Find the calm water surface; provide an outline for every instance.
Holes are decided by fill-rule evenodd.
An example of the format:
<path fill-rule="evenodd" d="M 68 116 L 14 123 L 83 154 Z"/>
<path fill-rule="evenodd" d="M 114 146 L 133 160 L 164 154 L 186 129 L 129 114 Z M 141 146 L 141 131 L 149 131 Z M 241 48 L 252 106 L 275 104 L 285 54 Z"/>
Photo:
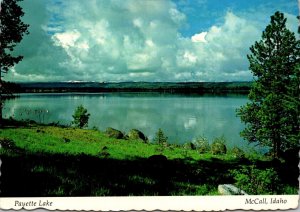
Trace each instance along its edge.
<path fill-rule="evenodd" d="M 88 109 L 90 115 L 89 128 L 96 127 L 101 130 L 111 127 L 127 132 L 133 128 L 141 130 L 152 141 L 158 128 L 162 128 L 171 143 L 182 143 L 193 140 L 200 136 L 204 136 L 208 138 L 210 142 L 216 137 L 224 135 L 229 146 L 238 146 L 244 149 L 248 145 L 238 134 L 245 127 L 236 116 L 236 109 L 247 102 L 247 96 L 200 96 L 168 94 L 142 93 L 119 93 L 85 94 L 23 94 L 18 98 L 6 101 L 4 108 L 4 116 L 7 118 L 11 116 L 17 119 L 32 119 L 39 122 L 47 123 L 60 121 L 58 122 L 62 124 L 70 124 L 75 108 L 81 104 Z"/>

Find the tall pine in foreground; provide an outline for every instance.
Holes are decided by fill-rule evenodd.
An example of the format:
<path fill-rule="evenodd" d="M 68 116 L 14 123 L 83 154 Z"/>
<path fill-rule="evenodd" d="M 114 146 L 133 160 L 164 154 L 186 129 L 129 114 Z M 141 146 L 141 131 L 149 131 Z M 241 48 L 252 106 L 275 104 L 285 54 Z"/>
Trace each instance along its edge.
<path fill-rule="evenodd" d="M 12 53 L 17 44 L 20 43 L 24 35 L 28 33 L 27 28 L 30 26 L 22 22 L 21 18 L 25 15 L 22 9 L 18 4 L 21 0 L 2 0 L 0 3 L 0 126 L 1 128 L 2 121 L 3 93 L 5 93 L 4 83 L 2 81 L 2 74 L 6 74 L 12 67 L 23 59 L 23 56 L 17 56 Z"/>
<path fill-rule="evenodd" d="M 250 69 L 254 76 L 254 80 L 252 88 L 248 97 L 250 102 L 238 109 L 238 115 L 247 126 L 240 134 L 250 142 L 257 142 L 262 146 L 269 146 L 274 158 L 279 157 L 280 153 L 288 149 L 299 147 L 299 100 L 300 54 L 300 41 L 296 39 L 295 34 L 286 28 L 286 19 L 282 13 L 276 12 L 271 18 L 271 22 L 266 28 L 262 35 L 262 39 L 250 47 L 251 53 L 248 57 L 250 64 Z"/>

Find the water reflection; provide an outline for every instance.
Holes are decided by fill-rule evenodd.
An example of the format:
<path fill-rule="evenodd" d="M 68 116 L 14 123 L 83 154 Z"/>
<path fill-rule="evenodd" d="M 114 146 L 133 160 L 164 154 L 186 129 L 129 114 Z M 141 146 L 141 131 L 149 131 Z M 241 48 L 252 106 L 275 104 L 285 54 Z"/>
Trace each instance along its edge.
<path fill-rule="evenodd" d="M 107 127 L 111 127 L 128 132 L 131 128 L 136 128 L 142 131 L 152 140 L 158 128 L 162 128 L 165 133 L 173 143 L 183 143 L 204 135 L 210 140 L 223 135 L 225 136 L 230 146 L 236 145 L 243 148 L 246 144 L 238 134 L 244 127 L 241 123 L 235 112 L 236 108 L 246 103 L 247 99 L 245 96 L 196 96 L 144 93 L 103 93 L 100 94 L 23 94 L 20 98 L 9 100 L 5 103 L 4 114 L 5 117 L 13 116 L 18 119 L 32 119 L 36 121 L 41 121 L 45 123 L 56 122 L 58 121 L 63 124 L 69 124 L 72 120 L 72 115 L 76 107 L 81 104 L 88 109 L 90 115 L 89 127 L 96 127 L 103 130 Z M 40 112 L 40 114 L 33 112 L 37 110 L 44 111 L 48 113 Z"/>

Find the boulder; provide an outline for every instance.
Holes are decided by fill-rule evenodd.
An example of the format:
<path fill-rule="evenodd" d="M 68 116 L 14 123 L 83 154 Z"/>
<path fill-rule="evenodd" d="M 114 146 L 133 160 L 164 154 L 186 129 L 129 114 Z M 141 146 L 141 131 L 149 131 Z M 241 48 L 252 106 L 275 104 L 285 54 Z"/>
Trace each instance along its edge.
<path fill-rule="evenodd" d="M 124 138 L 124 134 L 120 131 L 116 129 L 112 128 L 110 128 L 110 127 L 106 129 L 105 133 L 109 138 L 122 139 Z"/>
<path fill-rule="evenodd" d="M 63 139 L 65 143 L 69 143 L 70 141 L 70 139 L 63 137 Z"/>
<path fill-rule="evenodd" d="M 148 139 L 147 138 L 142 132 L 136 129 L 131 129 L 128 133 L 127 135 L 128 139 L 137 140 L 141 140 L 145 142 L 147 142 Z"/>
<path fill-rule="evenodd" d="M 231 184 L 223 184 L 218 186 L 218 190 L 219 194 L 224 195 L 249 195 L 246 192 L 238 188 Z"/>

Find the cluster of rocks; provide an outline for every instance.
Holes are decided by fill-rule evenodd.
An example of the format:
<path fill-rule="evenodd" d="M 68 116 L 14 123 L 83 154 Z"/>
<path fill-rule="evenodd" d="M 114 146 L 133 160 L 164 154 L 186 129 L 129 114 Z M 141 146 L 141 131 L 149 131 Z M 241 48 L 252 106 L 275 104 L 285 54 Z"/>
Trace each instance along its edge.
<path fill-rule="evenodd" d="M 125 139 L 138 140 L 142 141 L 146 143 L 148 142 L 148 138 L 140 131 L 136 129 L 132 129 L 126 134 L 116 129 L 110 127 L 105 130 L 105 134 L 110 138 L 121 139 Z"/>

